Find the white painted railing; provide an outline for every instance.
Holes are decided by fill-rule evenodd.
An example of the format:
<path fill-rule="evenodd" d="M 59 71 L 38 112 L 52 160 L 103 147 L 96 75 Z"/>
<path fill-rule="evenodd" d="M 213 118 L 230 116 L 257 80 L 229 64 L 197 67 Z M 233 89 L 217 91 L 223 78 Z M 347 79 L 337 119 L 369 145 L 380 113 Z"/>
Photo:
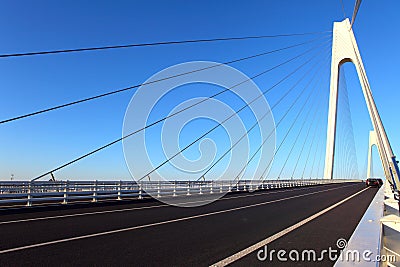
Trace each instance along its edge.
<path fill-rule="evenodd" d="M 67 204 L 73 202 L 97 202 L 103 200 L 113 200 L 149 198 L 151 195 L 159 197 L 170 197 L 209 194 L 246 191 L 265 190 L 292 187 L 309 186 L 323 184 L 350 182 L 356 182 L 359 180 L 348 180 L 300 179 L 302 180 L 266 180 L 262 181 L 252 180 L 242 180 L 239 182 L 230 180 L 212 181 L 174 181 L 170 182 L 158 181 L 145 181 L 138 183 L 131 181 L 39 181 L 32 182 L 26 181 L 6 181 L 0 182 L 0 207 L 19 206 L 23 205 L 25 206 L 53 204 Z"/>

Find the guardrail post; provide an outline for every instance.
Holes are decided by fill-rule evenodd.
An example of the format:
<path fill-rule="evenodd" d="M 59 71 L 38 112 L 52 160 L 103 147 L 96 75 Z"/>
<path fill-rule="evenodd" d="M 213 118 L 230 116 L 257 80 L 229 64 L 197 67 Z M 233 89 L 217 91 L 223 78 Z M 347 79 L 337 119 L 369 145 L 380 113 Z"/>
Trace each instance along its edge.
<path fill-rule="evenodd" d="M 143 199 L 142 192 L 142 183 L 138 184 L 139 188 L 139 194 L 138 199 Z"/>
<path fill-rule="evenodd" d="M 213 194 L 213 181 L 211 181 L 210 192 L 210 194 Z"/>
<path fill-rule="evenodd" d="M 223 193 L 223 185 L 221 181 L 220 184 L 220 193 Z"/>
<path fill-rule="evenodd" d="M 246 180 L 244 180 L 243 192 L 244 191 L 246 191 Z"/>
<path fill-rule="evenodd" d="M 173 196 L 174 198 L 176 195 L 177 182 L 175 179 L 174 183 Z"/>
<path fill-rule="evenodd" d="M 32 202 L 31 189 L 31 182 L 28 182 L 27 202 L 27 206 L 32 206 Z"/>
<path fill-rule="evenodd" d="M 62 204 L 68 204 L 68 198 L 69 184 L 69 180 L 67 180 L 64 184 L 64 189 L 63 200 Z"/>
<path fill-rule="evenodd" d="M 97 194 L 98 186 L 98 182 L 99 181 L 95 180 L 93 192 L 93 195 L 92 202 L 97 202 Z"/>
<path fill-rule="evenodd" d="M 189 196 L 190 194 L 190 183 L 188 180 L 187 185 L 187 194 L 185 194 Z"/>
<path fill-rule="evenodd" d="M 161 183 L 160 179 L 158 182 L 157 193 L 157 197 L 160 197 Z"/>
<path fill-rule="evenodd" d="M 232 186 L 232 181 L 231 180 L 229 181 L 228 192 L 231 192 Z"/>
<path fill-rule="evenodd" d="M 121 193 L 122 182 L 123 181 L 119 180 L 118 187 L 118 195 L 117 200 L 122 200 Z"/>
<path fill-rule="evenodd" d="M 203 194 L 202 191 L 202 181 L 199 185 L 199 193 L 200 195 Z"/>

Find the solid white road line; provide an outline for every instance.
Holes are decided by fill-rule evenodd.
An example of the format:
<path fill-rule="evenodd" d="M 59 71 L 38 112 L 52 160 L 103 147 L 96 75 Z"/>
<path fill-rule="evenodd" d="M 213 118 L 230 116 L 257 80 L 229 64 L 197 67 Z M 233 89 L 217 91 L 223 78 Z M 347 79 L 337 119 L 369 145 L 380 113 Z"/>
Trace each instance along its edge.
<path fill-rule="evenodd" d="M 301 221 L 279 232 L 259 242 L 228 257 L 210 266 L 217 267 L 226 266 L 244 257 L 262 247 L 274 241 L 296 229 L 324 214 L 354 197 L 369 189 L 370 188 L 365 188 L 354 194 L 323 210 Z"/>
<path fill-rule="evenodd" d="M 50 216 L 33 218 L 15 220 L 5 221 L 0 222 L 0 225 L 10 224 L 17 223 L 30 222 L 46 220 L 57 219 L 76 217 L 83 216 L 96 215 L 123 212 L 139 210 L 143 210 L 171 206 L 167 204 L 162 204 L 160 205 L 154 205 L 142 207 L 119 209 L 102 211 L 98 211 L 81 213 L 70 214 Z M 242 196 L 235 196 L 224 198 L 218 199 L 217 201 L 234 199 L 241 198 L 252 197 L 257 196 L 274 194 L 284 192 L 289 192 L 303 190 L 308 189 L 314 187 L 301 187 L 303 188 L 298 188 L 287 190 L 270 191 L 270 192 L 261 193 Z M 209 200 L 196 200 L 198 201 L 193 201 L 178 203 L 175 205 L 185 204 L 189 204 L 205 202 Z M 353 184 L 348 186 L 355 186 Z"/>
<path fill-rule="evenodd" d="M 2 254 L 34 248 L 40 247 L 72 241 L 85 239 L 89 238 L 102 236 L 124 232 L 156 226 L 189 220 L 206 217 L 214 215 L 221 214 L 241 210 L 248 208 L 256 207 L 279 202 L 316 194 L 324 192 L 331 191 L 343 188 L 349 186 L 344 186 L 342 187 L 337 187 L 309 193 L 302 194 L 290 197 L 283 198 L 250 205 L 223 210 L 202 214 L 180 218 L 137 226 L 107 231 L 91 234 L 85 235 L 62 239 L 40 243 L 18 247 L 2 250 L 0 252 Z"/>

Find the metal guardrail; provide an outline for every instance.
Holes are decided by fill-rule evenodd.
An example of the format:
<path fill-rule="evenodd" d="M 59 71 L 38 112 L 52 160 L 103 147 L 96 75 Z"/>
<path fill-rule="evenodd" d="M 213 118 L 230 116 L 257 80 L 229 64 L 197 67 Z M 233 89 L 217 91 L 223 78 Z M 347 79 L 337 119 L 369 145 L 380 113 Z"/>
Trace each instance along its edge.
<path fill-rule="evenodd" d="M 110 200 L 135 199 L 149 198 L 151 195 L 159 197 L 171 197 L 220 193 L 261 190 L 306 186 L 325 184 L 349 182 L 354 182 L 359 180 L 346 180 L 302 179 L 300 180 L 266 180 L 262 181 L 252 180 L 242 180 L 238 182 L 231 180 L 209 181 L 175 181 L 171 182 L 157 181 L 145 181 L 138 183 L 134 181 L 39 181 L 32 182 L 28 181 L 4 181 L 0 182 L 0 207 L 17 206 L 28 206 L 49 204 L 67 204 L 73 202 L 97 202 L 101 200 Z"/>

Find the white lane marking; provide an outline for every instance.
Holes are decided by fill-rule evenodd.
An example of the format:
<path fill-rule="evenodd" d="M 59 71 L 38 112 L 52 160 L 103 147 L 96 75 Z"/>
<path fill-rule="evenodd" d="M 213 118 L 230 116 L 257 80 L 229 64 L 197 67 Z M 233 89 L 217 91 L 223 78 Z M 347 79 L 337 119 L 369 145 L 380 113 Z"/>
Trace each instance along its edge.
<path fill-rule="evenodd" d="M 171 206 L 167 204 L 162 204 L 160 205 L 153 205 L 144 207 L 140 207 L 120 209 L 101 211 L 89 212 L 72 214 L 68 214 L 51 216 L 32 218 L 15 220 L 7 221 L 0 222 L 0 226 L 1 225 L 16 223 L 29 222 L 46 220 L 55 219 L 69 218 L 74 217 L 94 215 L 114 213 L 121 212 L 158 208 Z M 314 187 L 301 187 L 303 188 L 298 188 L 287 190 L 284 189 L 275 191 L 256 194 L 247 195 L 243 196 L 235 196 L 224 198 L 218 199 L 217 201 L 234 199 L 241 198 L 258 196 L 265 195 L 274 194 L 284 192 L 289 192 L 303 190 L 308 189 Z M 187 204 L 200 203 L 208 200 L 198 200 L 196 201 L 191 201 L 187 202 L 177 203 L 177 205 L 183 204 Z M 348 186 L 353 186 L 353 184 Z"/>
<path fill-rule="evenodd" d="M 270 204 L 280 202 L 287 200 L 294 199 L 302 197 L 316 194 L 329 191 L 340 189 L 349 186 L 342 186 L 309 193 L 302 194 L 294 196 L 254 204 L 223 210 L 202 214 L 196 215 L 175 219 L 142 225 L 119 229 L 90 234 L 68 238 L 51 241 L 29 245 L 7 249 L 0 251 L 0 254 L 2 254 L 28 249 L 50 245 L 62 243 L 89 238 L 102 236 L 124 232 L 156 226 L 177 222 L 185 221 L 193 219 L 206 217 L 219 214 L 222 214 L 234 211 L 242 210 L 248 208 L 256 207 Z"/>
<path fill-rule="evenodd" d="M 259 242 L 228 257 L 216 263 L 211 265 L 213 267 L 217 267 L 226 266 L 244 257 L 262 247 L 274 241 L 296 229 L 324 214 L 354 197 L 370 188 L 365 188 L 354 194 L 346 198 L 327 208 L 297 223 L 277 233 Z"/>

